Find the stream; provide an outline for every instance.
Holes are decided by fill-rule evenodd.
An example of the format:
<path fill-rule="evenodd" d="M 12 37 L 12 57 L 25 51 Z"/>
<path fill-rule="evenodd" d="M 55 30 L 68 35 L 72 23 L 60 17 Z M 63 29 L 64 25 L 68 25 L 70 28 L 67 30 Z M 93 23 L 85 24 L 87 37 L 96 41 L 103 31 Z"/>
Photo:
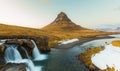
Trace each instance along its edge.
<path fill-rule="evenodd" d="M 33 42 L 35 41 L 31 41 L 34 43 L 35 47 L 33 51 L 33 53 L 34 59 L 23 59 L 21 58 L 21 54 L 19 52 L 16 48 L 17 47 L 11 47 L 6 50 L 6 57 L 5 55 L 6 63 L 12 62 L 14 63 L 24 63 L 28 64 L 28 66 L 27 71 L 89 71 L 84 65 L 83 63 L 79 61 L 77 57 L 80 53 L 85 52 L 87 48 L 91 48 L 95 47 L 102 46 L 106 45 L 105 42 L 109 43 L 107 44 L 111 43 L 112 40 L 117 40 L 119 39 L 120 41 L 120 35 L 111 35 L 109 36 L 114 36 L 115 38 L 104 39 L 100 39 L 94 40 L 84 43 L 81 45 L 77 45 L 71 48 L 66 49 L 62 48 L 61 49 L 57 48 L 52 48 L 50 53 L 45 55 L 39 53 L 38 48 L 37 48 L 35 43 Z M 11 55 L 15 55 L 12 57 L 11 59 Z M 29 69 L 28 69 L 29 67 L 33 67 Z M 20 59 L 20 62 L 19 61 Z"/>
<path fill-rule="evenodd" d="M 99 46 L 103 46 L 106 45 L 105 42 L 109 43 L 107 44 L 111 43 L 112 40 L 117 40 L 119 39 L 120 41 L 120 36 L 119 38 L 117 34 L 116 38 L 104 39 L 95 40 L 87 42 L 81 45 L 78 45 L 72 48 L 66 49 L 62 49 L 52 48 L 52 50 L 50 54 L 48 55 L 48 59 L 44 61 L 41 62 L 41 63 L 43 67 L 43 69 L 41 70 L 46 71 L 89 71 L 84 65 L 84 64 L 77 59 L 77 57 L 80 53 L 85 52 L 87 48 L 91 48 Z M 36 64 L 38 64 L 37 61 Z"/>

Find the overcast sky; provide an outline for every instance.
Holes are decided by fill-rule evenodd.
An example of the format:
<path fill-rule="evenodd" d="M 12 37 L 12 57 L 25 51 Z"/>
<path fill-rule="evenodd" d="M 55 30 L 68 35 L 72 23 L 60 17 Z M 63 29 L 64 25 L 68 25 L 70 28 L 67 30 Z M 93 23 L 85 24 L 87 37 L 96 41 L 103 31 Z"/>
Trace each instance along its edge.
<path fill-rule="evenodd" d="M 2 23 L 14 25 L 24 26 L 28 27 L 39 28 L 44 26 L 52 22 L 56 17 L 59 12 L 65 12 L 72 21 L 79 25 L 90 28 L 93 27 L 97 27 L 105 25 L 119 25 L 120 23 L 120 0 L 0 0 L 0 22 Z"/>

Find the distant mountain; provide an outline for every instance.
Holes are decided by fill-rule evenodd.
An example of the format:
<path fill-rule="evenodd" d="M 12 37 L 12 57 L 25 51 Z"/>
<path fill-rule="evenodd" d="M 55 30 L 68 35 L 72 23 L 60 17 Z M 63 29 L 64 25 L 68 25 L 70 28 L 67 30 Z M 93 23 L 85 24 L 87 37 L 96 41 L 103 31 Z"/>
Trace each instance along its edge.
<path fill-rule="evenodd" d="M 61 12 L 53 22 L 41 29 L 36 29 L 23 27 L 15 26 L 0 24 L 0 36 L 13 36 L 11 37 L 16 36 L 29 36 L 36 37 L 43 36 L 41 37 L 46 36 L 48 37 L 50 41 L 49 44 L 50 46 L 57 43 L 55 42 L 57 41 L 69 39 L 75 38 L 90 37 L 95 37 L 101 35 L 103 35 L 114 34 L 110 32 L 105 32 L 96 30 L 88 29 L 76 24 L 70 20 L 64 12 Z"/>
<path fill-rule="evenodd" d="M 64 12 L 62 12 L 58 14 L 56 19 L 50 24 L 44 27 L 43 29 L 46 30 L 61 30 L 68 31 L 71 30 L 69 31 L 74 30 L 86 29 L 80 26 L 81 25 L 76 25 L 75 23 L 70 20 Z"/>
<path fill-rule="evenodd" d="M 116 27 L 114 28 L 106 28 L 96 29 L 98 30 L 110 32 L 120 32 L 120 27 Z"/>
<path fill-rule="evenodd" d="M 88 37 L 94 37 L 99 35 L 108 34 L 112 34 L 110 33 L 96 30 L 88 29 L 76 24 L 69 19 L 67 15 L 63 12 L 60 12 L 57 16 L 55 20 L 53 22 L 46 26 L 41 29 L 43 31 L 47 34 L 49 34 L 50 39 L 52 37 L 54 39 L 58 40 L 69 39 L 73 38 Z"/>

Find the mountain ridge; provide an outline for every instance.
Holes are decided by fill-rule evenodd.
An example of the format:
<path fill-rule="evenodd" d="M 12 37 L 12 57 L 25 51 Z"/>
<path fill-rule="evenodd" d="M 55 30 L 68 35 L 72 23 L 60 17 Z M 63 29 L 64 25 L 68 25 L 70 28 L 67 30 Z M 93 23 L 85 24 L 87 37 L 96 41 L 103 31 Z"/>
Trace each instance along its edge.
<path fill-rule="evenodd" d="M 56 30 L 54 29 L 58 30 L 69 31 L 67 30 L 73 31 L 71 30 L 76 30 L 87 29 L 83 27 L 79 25 L 78 25 L 71 21 L 71 19 L 69 19 L 67 15 L 63 12 L 60 12 L 57 16 L 55 20 L 53 22 L 42 28 L 44 30 Z"/>

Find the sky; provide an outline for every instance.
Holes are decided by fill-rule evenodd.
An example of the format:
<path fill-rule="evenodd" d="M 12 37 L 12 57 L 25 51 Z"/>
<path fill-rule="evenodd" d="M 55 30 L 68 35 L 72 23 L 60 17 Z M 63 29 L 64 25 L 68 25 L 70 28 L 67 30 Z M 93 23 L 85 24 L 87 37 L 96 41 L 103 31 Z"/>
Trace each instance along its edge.
<path fill-rule="evenodd" d="M 85 27 L 90 28 L 101 27 L 105 25 L 112 25 L 114 28 L 114 24 L 116 26 L 120 24 L 120 0 L 0 0 L 0 23 L 12 25 L 25 26 L 25 27 L 40 28 L 45 26 L 51 23 L 56 17 L 60 12 L 65 12 L 71 20 L 77 24 L 82 26 Z"/>

